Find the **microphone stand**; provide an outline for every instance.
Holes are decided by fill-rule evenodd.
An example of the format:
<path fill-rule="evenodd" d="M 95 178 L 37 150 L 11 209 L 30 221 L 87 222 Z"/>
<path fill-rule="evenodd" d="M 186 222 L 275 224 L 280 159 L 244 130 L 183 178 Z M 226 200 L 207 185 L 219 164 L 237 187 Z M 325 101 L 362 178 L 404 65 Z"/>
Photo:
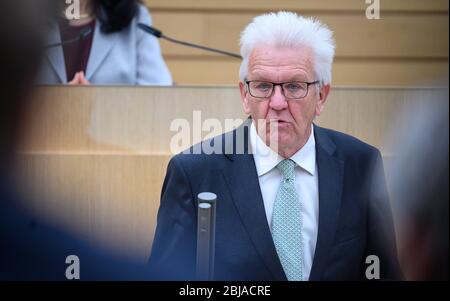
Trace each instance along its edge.
<path fill-rule="evenodd" d="M 158 38 L 161 38 L 177 44 L 180 44 L 186 46 L 200 49 L 225 55 L 236 58 L 242 59 L 242 57 L 238 54 L 218 49 L 212 48 L 183 41 L 178 40 L 164 35 L 161 31 L 157 29 L 142 23 L 138 23 L 138 27 L 144 31 Z"/>
<path fill-rule="evenodd" d="M 81 31 L 78 36 L 72 39 L 56 43 L 51 44 L 44 46 L 44 49 L 48 49 L 60 46 L 64 46 L 69 44 L 77 42 L 77 41 L 85 39 L 88 35 L 92 33 L 92 32 L 91 28 L 88 28 L 88 29 Z"/>

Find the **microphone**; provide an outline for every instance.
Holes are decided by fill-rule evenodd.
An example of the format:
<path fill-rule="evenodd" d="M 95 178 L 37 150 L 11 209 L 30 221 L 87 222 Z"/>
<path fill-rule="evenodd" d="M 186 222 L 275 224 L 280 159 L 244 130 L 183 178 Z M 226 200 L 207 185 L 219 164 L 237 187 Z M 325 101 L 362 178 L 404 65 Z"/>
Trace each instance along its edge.
<path fill-rule="evenodd" d="M 158 38 L 162 38 L 171 42 L 179 44 L 186 46 L 200 49 L 225 55 L 236 58 L 242 59 L 242 57 L 238 54 L 218 49 L 216 49 L 183 41 L 182 41 L 165 36 L 161 31 L 155 28 L 142 23 L 138 23 L 138 27 L 142 30 Z"/>
<path fill-rule="evenodd" d="M 215 238 L 216 216 L 216 208 L 217 198 L 216 194 L 209 192 L 201 192 L 197 197 L 198 214 L 197 229 L 197 243 L 196 266 L 196 280 L 201 280 L 205 281 L 209 280 L 213 280 L 214 276 L 215 248 Z"/>
<path fill-rule="evenodd" d="M 92 29 L 91 28 L 87 28 L 87 29 L 80 31 L 80 32 L 77 37 L 76 37 L 72 39 L 60 42 L 47 45 L 43 48 L 47 49 L 54 48 L 54 47 L 63 46 L 77 42 L 77 41 L 85 39 L 86 37 L 92 33 Z"/>

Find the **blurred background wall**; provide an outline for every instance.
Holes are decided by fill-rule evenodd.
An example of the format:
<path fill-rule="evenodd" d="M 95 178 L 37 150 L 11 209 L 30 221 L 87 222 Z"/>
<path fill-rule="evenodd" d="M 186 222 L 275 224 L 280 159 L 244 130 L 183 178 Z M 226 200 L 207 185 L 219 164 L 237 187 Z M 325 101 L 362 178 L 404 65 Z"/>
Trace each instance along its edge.
<path fill-rule="evenodd" d="M 235 52 L 239 51 L 239 34 L 254 16 L 265 12 L 283 10 L 294 11 L 303 15 L 316 17 L 325 23 L 334 31 L 337 44 L 336 57 L 333 69 L 333 84 L 338 85 L 392 86 L 407 85 L 445 85 L 448 73 L 449 33 L 448 0 L 396 0 L 380 1 L 380 19 L 366 19 L 366 9 L 369 5 L 363 0 L 276 0 L 229 0 L 225 1 L 211 0 L 144 0 L 152 14 L 154 26 L 162 30 L 167 36 Z M 177 84 L 237 84 L 239 60 L 171 44 L 162 40 L 161 44 L 165 58 Z"/>

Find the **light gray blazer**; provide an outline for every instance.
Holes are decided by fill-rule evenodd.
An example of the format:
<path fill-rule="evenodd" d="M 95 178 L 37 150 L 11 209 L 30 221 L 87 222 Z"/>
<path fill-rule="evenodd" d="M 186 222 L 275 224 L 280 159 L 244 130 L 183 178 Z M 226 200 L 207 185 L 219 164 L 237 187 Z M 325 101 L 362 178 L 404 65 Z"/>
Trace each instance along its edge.
<path fill-rule="evenodd" d="M 107 34 L 100 31 L 100 22 L 96 22 L 92 45 L 86 71 L 86 78 L 91 84 L 112 85 L 128 84 L 133 85 L 172 85 L 172 78 L 162 56 L 159 44 L 156 38 L 140 30 L 136 25 L 141 22 L 151 26 L 151 18 L 145 6 L 139 5 L 139 11 L 128 27 L 118 32 Z M 46 57 L 43 61 L 37 80 L 37 84 L 59 84 L 66 83 L 71 80 L 67 78 L 62 46 L 58 46 L 47 50 Z M 59 27 L 56 23 L 49 33 L 48 44 L 61 42 Z"/>

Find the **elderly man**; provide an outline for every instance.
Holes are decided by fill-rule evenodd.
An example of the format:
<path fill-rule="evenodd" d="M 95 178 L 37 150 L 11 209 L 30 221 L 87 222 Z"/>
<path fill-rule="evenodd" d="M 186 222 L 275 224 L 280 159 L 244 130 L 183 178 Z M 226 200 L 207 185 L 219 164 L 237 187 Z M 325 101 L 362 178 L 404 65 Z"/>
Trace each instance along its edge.
<path fill-rule="evenodd" d="M 322 112 L 330 90 L 331 70 L 335 47 L 331 31 L 317 20 L 304 18 L 288 11 L 257 16 L 242 33 L 241 42 L 242 61 L 239 85 L 244 111 L 250 118 L 234 131 L 208 141 L 204 145 L 223 143 L 223 154 L 179 154 L 170 161 L 163 188 L 156 232 L 150 262 L 163 278 L 176 279 L 194 279 L 196 255 L 196 198 L 198 193 L 208 191 L 217 193 L 215 261 L 215 280 L 361 280 L 369 278 L 396 279 L 400 277 L 396 253 L 394 230 L 384 180 L 379 150 L 347 135 L 315 126 L 312 120 Z M 378 269 L 366 263 L 379 264 L 379 276 L 372 273 Z M 242 145 L 239 137 L 244 137 Z"/>

